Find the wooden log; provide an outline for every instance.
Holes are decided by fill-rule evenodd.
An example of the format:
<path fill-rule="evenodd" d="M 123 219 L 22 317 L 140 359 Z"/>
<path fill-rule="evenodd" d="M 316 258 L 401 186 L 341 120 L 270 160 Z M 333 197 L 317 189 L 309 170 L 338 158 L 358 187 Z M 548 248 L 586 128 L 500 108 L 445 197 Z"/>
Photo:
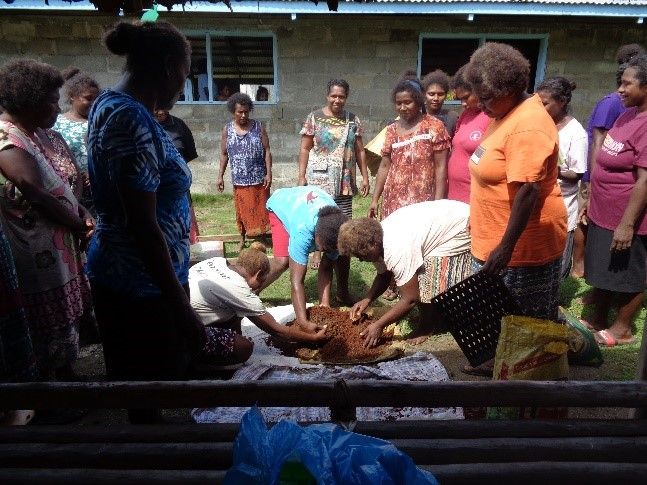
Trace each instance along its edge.
<path fill-rule="evenodd" d="M 431 471 L 443 485 L 455 485 L 494 484 L 521 483 L 525 485 L 545 485 L 552 482 L 558 484 L 597 484 L 620 483 L 624 485 L 644 484 L 647 473 L 647 464 L 640 463 L 584 462 L 554 462 L 545 461 L 529 463 L 481 463 L 425 466 L 424 469 Z"/>
<path fill-rule="evenodd" d="M 511 437 L 606 437 L 647 436 L 647 420 L 634 421 L 630 420 L 484 420 L 477 421 L 460 420 L 426 420 L 422 421 L 378 422 L 357 422 L 351 430 L 358 433 L 385 439 L 408 438 L 419 439 Z M 167 443 L 232 442 L 237 435 L 239 424 L 167 424 L 155 425 L 78 426 L 0 427 L 0 443 Z"/>
<path fill-rule="evenodd" d="M 220 484 L 224 479 L 226 471 L 216 470 L 124 470 L 102 469 L 43 469 L 21 468 L 2 468 L 0 472 L 0 481 L 3 485 L 24 484 L 47 484 L 86 485 L 90 483 L 94 485 L 112 485 L 116 484 L 123 485 L 150 483 L 187 485 Z"/>
<path fill-rule="evenodd" d="M 19 444 L 0 444 L 0 468 L 12 467 L 21 468 L 95 468 L 185 470 L 227 470 L 232 464 L 233 443 L 111 443 L 105 444 L 93 443 L 61 444 L 21 443 Z"/>
<path fill-rule="evenodd" d="M 37 406 L 44 409 L 65 407 L 114 408 L 160 407 L 165 408 L 232 406 L 249 406 L 255 404 L 262 406 L 336 406 L 341 400 L 335 393 L 335 381 L 304 382 L 284 381 L 233 382 L 213 381 L 185 381 L 179 382 L 26 383 L 0 385 L 0 398 L 5 408 L 24 409 Z M 412 406 L 435 407 L 468 406 L 524 406 L 619 407 L 647 407 L 647 382 L 542 382 L 520 381 L 426 383 L 422 382 L 372 381 L 346 382 L 349 405 L 357 406 Z"/>

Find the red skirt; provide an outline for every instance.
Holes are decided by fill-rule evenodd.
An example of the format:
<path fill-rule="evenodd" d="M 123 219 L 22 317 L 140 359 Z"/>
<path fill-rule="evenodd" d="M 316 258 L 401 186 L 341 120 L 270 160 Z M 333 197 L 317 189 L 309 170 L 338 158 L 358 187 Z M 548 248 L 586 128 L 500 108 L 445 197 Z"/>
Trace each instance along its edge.
<path fill-rule="evenodd" d="M 240 234 L 252 237 L 261 235 L 270 232 L 270 225 L 266 203 L 269 196 L 269 189 L 265 188 L 262 184 L 247 186 L 234 186 L 233 190 L 236 215 L 236 220 Z"/>

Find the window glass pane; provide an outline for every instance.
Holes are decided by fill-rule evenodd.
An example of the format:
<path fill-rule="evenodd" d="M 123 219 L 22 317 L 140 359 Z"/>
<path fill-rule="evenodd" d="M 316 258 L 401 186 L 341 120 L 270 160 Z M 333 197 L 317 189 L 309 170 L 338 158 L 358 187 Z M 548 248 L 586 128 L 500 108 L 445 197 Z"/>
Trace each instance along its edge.
<path fill-rule="evenodd" d="M 535 85 L 534 87 L 537 71 L 537 64 L 539 56 L 541 43 L 541 39 L 503 39 L 491 38 L 485 40 L 488 41 L 508 44 L 520 51 L 530 62 L 530 71 L 528 92 L 534 92 Z"/>
<path fill-rule="evenodd" d="M 423 76 L 434 70 L 439 69 L 445 71 L 448 75 L 453 76 L 458 69 L 469 61 L 471 54 L 479 47 L 479 38 L 466 39 L 462 38 L 422 38 L 421 76 Z"/>
<path fill-rule="evenodd" d="M 180 97 L 180 101 L 192 102 L 199 101 L 209 101 L 207 66 L 206 39 L 206 35 L 201 36 L 194 36 L 188 37 L 192 49 L 191 60 L 191 72 L 185 84 L 184 94 Z"/>
<path fill-rule="evenodd" d="M 226 101 L 229 96 L 236 92 L 246 92 L 254 101 L 258 91 L 262 101 L 265 90 L 259 88 L 265 88 L 268 94 L 267 101 L 273 102 L 277 99 L 276 85 L 274 75 L 274 65 L 273 38 L 269 36 L 214 36 L 211 40 L 214 95 L 214 101 Z"/>

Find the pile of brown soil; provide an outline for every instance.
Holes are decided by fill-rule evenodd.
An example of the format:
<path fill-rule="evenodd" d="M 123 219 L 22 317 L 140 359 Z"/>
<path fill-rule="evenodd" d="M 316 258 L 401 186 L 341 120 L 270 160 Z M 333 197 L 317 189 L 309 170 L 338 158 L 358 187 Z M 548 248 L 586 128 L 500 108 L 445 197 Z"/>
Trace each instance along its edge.
<path fill-rule="evenodd" d="M 284 355 L 298 357 L 307 360 L 341 363 L 349 363 L 367 361 L 379 358 L 390 347 L 390 343 L 384 335 L 377 346 L 369 349 L 364 347 L 364 338 L 359 335 L 373 321 L 364 314 L 359 321 L 353 322 L 349 316 L 349 312 L 326 307 L 313 307 L 308 310 L 308 319 L 318 325 L 327 325 L 326 334 L 331 338 L 318 347 L 308 347 L 303 344 L 288 343 L 272 338 L 268 339 L 269 344 L 281 350 Z M 288 325 L 294 324 L 291 321 Z"/>

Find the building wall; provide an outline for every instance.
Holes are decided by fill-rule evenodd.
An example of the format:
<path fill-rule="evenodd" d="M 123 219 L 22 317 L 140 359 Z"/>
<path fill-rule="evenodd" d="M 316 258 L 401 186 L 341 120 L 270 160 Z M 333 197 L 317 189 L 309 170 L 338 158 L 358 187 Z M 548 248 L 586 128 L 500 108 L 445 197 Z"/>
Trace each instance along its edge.
<path fill-rule="evenodd" d="M 573 114 L 584 124 L 595 101 L 615 87 L 615 50 L 619 45 L 632 42 L 647 44 L 646 28 L 631 19 L 590 19 L 531 17 L 477 17 L 474 22 L 467 22 L 464 16 L 300 16 L 293 22 L 286 16 L 198 15 L 179 12 L 161 15 L 182 29 L 206 29 L 240 31 L 272 31 L 277 35 L 280 100 L 276 105 L 257 106 L 253 116 L 267 124 L 274 160 L 274 187 L 295 183 L 301 124 L 308 112 L 324 104 L 326 82 L 333 77 L 343 77 L 349 81 L 351 89 L 347 107 L 358 115 L 364 124 L 366 142 L 382 128 L 384 121 L 394 116 L 389 96 L 392 85 L 404 70 L 417 67 L 419 33 L 462 33 L 549 34 L 546 75 L 565 75 L 578 84 L 572 100 Z M 110 55 L 99 41 L 105 28 L 117 19 L 94 13 L 73 16 L 58 13 L 25 15 L 10 13 L 0 17 L 0 63 L 17 56 L 33 57 L 61 68 L 73 65 L 94 74 L 102 86 L 110 86 L 119 78 L 124 59 Z M 224 105 L 177 105 L 173 113 L 187 121 L 196 139 L 200 158 L 191 163 L 195 192 L 216 192 L 220 131 L 230 117 Z"/>

